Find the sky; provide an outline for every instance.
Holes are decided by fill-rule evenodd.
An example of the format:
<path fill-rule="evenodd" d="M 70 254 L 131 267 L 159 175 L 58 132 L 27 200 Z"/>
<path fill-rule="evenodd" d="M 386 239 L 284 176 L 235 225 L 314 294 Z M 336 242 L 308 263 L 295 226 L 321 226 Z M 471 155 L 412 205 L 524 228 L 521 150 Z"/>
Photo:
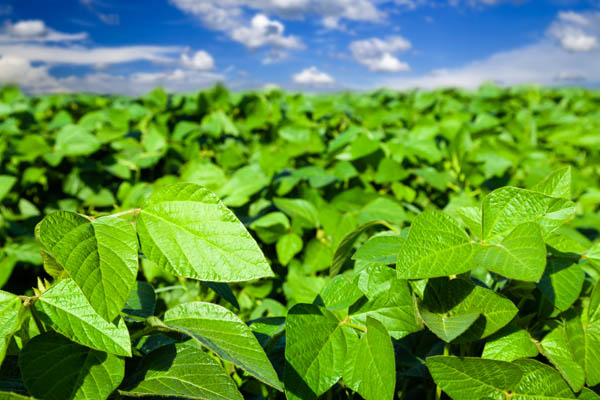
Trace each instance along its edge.
<path fill-rule="evenodd" d="M 193 91 L 222 82 L 233 90 L 259 89 L 275 86 L 290 90 L 321 91 L 424 88 L 453 87 L 475 88 L 488 81 L 505 86 L 533 83 L 549 86 L 574 86 L 600 87 L 600 0 L 180 0 L 0 0 L 0 83 L 16 83 L 29 93 L 48 93 L 76 91 L 138 95 L 160 85 L 171 91 Z"/>

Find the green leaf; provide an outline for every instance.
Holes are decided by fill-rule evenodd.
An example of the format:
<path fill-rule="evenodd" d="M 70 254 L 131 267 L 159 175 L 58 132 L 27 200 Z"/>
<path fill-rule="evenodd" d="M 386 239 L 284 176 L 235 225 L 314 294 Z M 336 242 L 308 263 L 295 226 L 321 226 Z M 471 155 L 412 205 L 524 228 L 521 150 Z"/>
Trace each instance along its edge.
<path fill-rule="evenodd" d="M 466 400 L 487 398 L 492 399 L 506 399 L 505 393 L 513 391 L 523 376 L 523 371 L 517 366 L 507 362 L 474 358 L 463 358 L 444 356 L 427 357 L 426 364 L 436 384 L 454 400 Z"/>
<path fill-rule="evenodd" d="M 114 355 L 91 349 L 72 342 L 57 333 L 51 332 L 39 335 L 30 340 L 20 354 L 19 365 L 24 383 L 31 394 L 37 397 L 50 400 L 71 400 L 75 399 L 88 400 L 105 400 L 120 384 L 124 376 L 124 370 L 125 364 L 123 359 Z"/>
<path fill-rule="evenodd" d="M 581 325 L 577 336 L 570 338 L 567 334 L 566 327 L 561 325 L 545 336 L 541 343 L 542 353 L 558 370 L 574 391 L 580 391 L 585 382 L 585 373 L 584 369 L 575 358 L 575 356 L 571 347 L 570 339 L 573 339 L 575 342 L 584 340 L 584 333 Z"/>
<path fill-rule="evenodd" d="M 439 211 L 427 211 L 418 215 L 413 221 L 405 241 L 400 249 L 397 260 L 397 270 L 398 278 L 407 279 L 420 279 L 437 277 L 463 273 L 470 270 L 473 265 L 473 246 L 470 239 L 453 218 Z"/>
<path fill-rule="evenodd" d="M 359 224 L 365 224 L 374 221 L 382 220 L 388 222 L 397 226 L 401 226 L 406 219 L 406 215 L 403 207 L 397 202 L 386 197 L 378 197 L 363 207 L 358 216 L 358 220 Z"/>
<path fill-rule="evenodd" d="M 355 260 L 362 260 L 387 264 L 395 264 L 399 252 L 406 237 L 390 232 L 384 232 L 370 238 L 369 240 L 359 247 L 352 257 Z"/>
<path fill-rule="evenodd" d="M 519 328 L 512 324 L 510 324 L 489 337 L 486 341 L 482 355 L 482 358 L 504 361 L 513 361 L 520 358 L 535 357 L 540 353 L 530 334 L 526 330 Z"/>
<path fill-rule="evenodd" d="M 549 196 L 569 200 L 571 199 L 572 174 L 571 167 L 569 166 L 564 168 L 557 170 L 535 185 L 533 186 L 531 190 L 545 194 Z"/>
<path fill-rule="evenodd" d="M 584 387 L 580 394 L 577 398 L 580 400 L 600 400 L 600 395 L 597 394 L 590 389 Z"/>
<path fill-rule="evenodd" d="M 509 323 L 518 312 L 516 306 L 509 300 L 488 289 L 475 285 L 469 281 L 458 278 L 449 280 L 445 278 L 429 279 L 426 287 L 423 300 L 419 306 L 419 312 L 423 315 L 423 310 L 446 317 L 457 316 L 466 316 L 463 320 L 458 321 L 466 324 L 468 314 L 479 313 L 480 317 L 476 320 L 470 328 L 457 338 L 457 342 L 465 342 L 477 340 L 491 335 Z"/>
<path fill-rule="evenodd" d="M 375 319 L 367 318 L 366 325 L 367 331 L 359 341 L 351 350 L 345 366 L 343 376 L 345 384 L 358 393 L 366 400 L 390 400 L 394 399 L 396 378 L 394 349 L 389 335 L 384 326 Z"/>
<path fill-rule="evenodd" d="M 76 125 L 65 125 L 57 134 L 54 148 L 54 152 L 62 156 L 83 156 L 91 154 L 98 150 L 101 144 L 100 140 L 84 128 Z"/>
<path fill-rule="evenodd" d="M 118 355 L 131 356 L 131 345 L 128 331 L 123 319 L 119 318 L 113 323 L 105 321 L 101 316 L 97 314 L 87 301 L 82 292 L 72 279 L 64 279 L 55 284 L 38 298 L 34 303 L 35 312 L 43 322 L 51 326 L 58 332 L 75 342 L 99 350 Z"/>
<path fill-rule="evenodd" d="M 122 312 L 127 315 L 144 319 L 153 315 L 155 310 L 156 296 L 153 288 L 147 282 L 137 281 L 134 286 L 123 308 Z"/>
<path fill-rule="evenodd" d="M 277 208 L 298 222 L 302 227 L 311 228 L 315 228 L 319 226 L 318 213 L 314 205 L 306 200 L 302 199 L 276 198 L 273 198 L 273 202 Z"/>
<path fill-rule="evenodd" d="M 463 358 L 447 356 L 435 356 L 427 358 L 427 366 L 436 384 L 454 400 L 469 400 L 482 398 L 504 400 L 509 396 L 514 400 L 558 400 L 575 398 L 574 394 L 557 372 L 550 367 L 534 360 L 518 360 L 512 363 L 501 361 L 467 357 Z"/>
<path fill-rule="evenodd" d="M 191 343 L 180 343 L 163 346 L 145 356 L 140 362 L 139 366 L 127 380 L 121 392 L 126 395 L 135 397 L 156 396 L 164 396 L 191 399 L 220 400 L 228 400 L 243 399 L 234 382 L 217 361 L 195 345 Z"/>
<path fill-rule="evenodd" d="M 368 317 L 374 318 L 383 324 L 391 336 L 395 339 L 399 339 L 411 333 L 416 332 L 422 329 L 419 323 L 416 313 L 414 299 L 410 291 L 407 281 L 393 278 L 393 269 L 392 276 L 386 280 L 368 295 L 370 298 L 364 297 L 351 306 L 349 311 L 350 319 L 352 323 L 365 325 Z"/>
<path fill-rule="evenodd" d="M 23 316 L 25 309 L 22 305 L 21 299 L 16 295 L 4 291 L 0 291 L 0 336 L 2 339 L 0 342 L 0 365 L 4 359 L 8 346 L 14 333 L 18 331 L 21 325 Z"/>
<path fill-rule="evenodd" d="M 373 226 L 382 224 L 382 221 L 373 221 L 359 226 L 349 233 L 344 236 L 344 237 L 337 247 L 333 259 L 330 269 L 330 276 L 338 275 L 342 267 L 349 257 L 353 250 L 355 243 L 364 232 Z"/>
<path fill-rule="evenodd" d="M 143 253 L 158 266 L 178 276 L 213 282 L 235 282 L 274 276 L 270 268 L 257 244 L 233 213 L 211 192 L 198 185 L 181 183 L 164 186 L 155 192 L 145 201 L 137 220 L 137 229 Z"/>
<path fill-rule="evenodd" d="M 306 304 L 297 304 L 289 311 L 286 321 L 286 346 L 285 353 L 286 365 L 284 373 L 284 380 L 287 398 L 315 399 L 326 391 L 342 377 L 344 370 L 344 366 L 348 351 L 358 339 L 356 333 L 350 328 L 342 325 L 340 321 L 334 314 L 322 307 Z"/>
<path fill-rule="evenodd" d="M 349 307 L 364 295 L 363 294 L 356 285 L 349 280 L 345 275 L 337 275 L 325 286 L 319 295 L 325 307 L 330 310 L 341 310 Z"/>
<path fill-rule="evenodd" d="M 81 215 L 66 211 L 57 211 L 45 217 L 36 227 L 36 237 L 59 264 L 68 272 L 96 312 L 108 321 L 112 321 L 121 311 L 135 283 L 138 267 L 138 256 L 137 239 L 132 225 L 123 219 L 112 217 L 103 217 L 90 221 Z"/>
<path fill-rule="evenodd" d="M 303 243 L 302 238 L 295 233 L 291 232 L 283 235 L 278 238 L 276 245 L 276 250 L 279 263 L 284 266 L 288 265 L 295 255 L 301 251 L 303 247 Z"/>
<path fill-rule="evenodd" d="M 0 400 L 35 400 L 33 397 L 25 396 L 16 393 L 0 391 Z"/>
<path fill-rule="evenodd" d="M 546 247 L 538 224 L 530 222 L 526 222 L 515 227 L 500 243 L 494 244 L 480 244 L 475 256 L 477 263 L 490 271 L 495 272 L 510 279 L 535 282 L 539 281 L 543 274 L 546 264 Z"/>
<path fill-rule="evenodd" d="M 483 213 L 482 236 L 487 243 L 498 243 L 518 225 L 527 222 L 535 222 L 539 224 L 544 237 L 552 232 L 574 215 L 575 211 L 575 204 L 569 200 L 552 197 L 541 193 L 513 187 L 504 187 L 495 190 L 484 198 L 482 209 Z"/>
<path fill-rule="evenodd" d="M 245 323 L 229 310 L 215 304 L 199 302 L 193 302 L 178 305 L 170 309 L 165 313 L 164 322 L 171 328 L 190 336 L 217 354 L 221 358 L 238 366 L 261 381 L 279 390 L 283 389 L 276 373 L 252 332 Z"/>
<path fill-rule="evenodd" d="M 14 185 L 17 181 L 17 178 L 13 176 L 7 175 L 0 175 L 0 202 L 9 193 Z"/>
<path fill-rule="evenodd" d="M 585 278 L 585 274 L 580 265 L 568 259 L 562 259 L 549 259 L 543 276 L 537 286 L 545 297 L 557 308 L 562 311 L 567 310 L 578 298 L 583 286 Z"/>
<path fill-rule="evenodd" d="M 430 312 L 425 309 L 419 309 L 420 315 L 427 327 L 437 336 L 446 342 L 450 342 L 459 336 L 469 328 L 479 318 L 480 314 L 479 312 L 475 312 L 462 314 L 456 314 L 450 315 Z"/>

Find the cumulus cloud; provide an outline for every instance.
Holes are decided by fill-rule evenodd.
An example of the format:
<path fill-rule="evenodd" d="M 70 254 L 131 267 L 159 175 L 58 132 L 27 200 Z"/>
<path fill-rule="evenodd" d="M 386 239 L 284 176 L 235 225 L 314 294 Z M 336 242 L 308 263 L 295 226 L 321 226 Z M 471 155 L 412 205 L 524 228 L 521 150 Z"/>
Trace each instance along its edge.
<path fill-rule="evenodd" d="M 191 56 L 187 53 L 183 53 L 181 56 L 181 61 L 184 67 L 191 69 L 198 70 L 210 70 L 214 69 L 214 59 L 210 54 L 202 50 L 197 51 Z"/>
<path fill-rule="evenodd" d="M 406 62 L 401 61 L 393 54 L 405 51 L 411 48 L 411 43 L 402 37 L 398 36 L 391 36 L 385 39 L 373 38 L 363 40 L 353 41 L 350 45 L 350 49 L 355 60 L 364 65 L 372 71 L 377 72 L 398 72 L 411 70 L 409 66 Z"/>
<path fill-rule="evenodd" d="M 87 34 L 83 32 L 77 33 L 62 33 L 47 27 L 43 20 L 24 20 L 14 23 L 7 21 L 0 31 L 0 42 L 69 42 L 80 41 L 87 38 Z"/>
<path fill-rule="evenodd" d="M 231 33 L 237 28 L 248 27 L 251 15 L 257 14 L 273 15 L 281 18 L 298 20 L 312 18 L 320 20 L 323 26 L 330 29 L 338 29 L 342 27 L 341 20 L 356 21 L 368 21 L 373 22 L 382 20 L 386 14 L 377 7 L 381 0 L 205 0 L 201 1 L 193 0 L 169 0 L 173 5 L 183 11 L 197 17 L 206 27 L 228 33 L 236 41 L 240 36 L 233 37 Z"/>
<path fill-rule="evenodd" d="M 320 71 L 314 66 L 307 68 L 296 74 L 292 75 L 293 82 L 303 85 L 318 86 L 327 86 L 332 85 L 335 81 L 331 76 L 325 73 Z"/>
<path fill-rule="evenodd" d="M 278 21 L 272 20 L 263 14 L 258 14 L 253 17 L 248 26 L 242 26 L 231 30 L 230 34 L 231 38 L 243 44 L 250 49 L 254 49 L 268 45 L 284 48 L 298 49 L 304 47 L 300 39 L 295 36 L 285 36 L 284 33 L 285 28 L 283 24 Z"/>
<path fill-rule="evenodd" d="M 18 57 L 7 55 L 0 56 L 0 83 L 10 83 L 20 85 L 24 90 L 38 92 L 51 92 L 60 91 L 62 88 L 58 82 L 49 74 L 47 66 L 40 66 L 34 67 L 26 60 Z"/>
<path fill-rule="evenodd" d="M 600 12 L 584 13 L 578 13 L 570 11 L 559 13 L 558 18 L 548 29 L 548 34 L 556 40 L 564 49 L 575 52 L 587 52 L 599 48 L 600 26 Z"/>

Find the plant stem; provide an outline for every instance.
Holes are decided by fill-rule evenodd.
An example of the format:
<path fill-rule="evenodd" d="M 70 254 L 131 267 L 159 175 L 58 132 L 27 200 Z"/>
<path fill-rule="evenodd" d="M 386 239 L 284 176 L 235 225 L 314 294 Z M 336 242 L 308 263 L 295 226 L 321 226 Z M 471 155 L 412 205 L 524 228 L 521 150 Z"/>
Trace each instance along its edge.
<path fill-rule="evenodd" d="M 33 319 L 40 333 L 44 333 L 46 332 L 41 322 L 36 315 L 34 309 L 30 305 L 29 309 Z"/>
<path fill-rule="evenodd" d="M 339 324 L 343 325 L 365 332 L 367 331 L 366 327 L 354 324 L 350 322 L 347 319 L 343 321 Z"/>
<path fill-rule="evenodd" d="M 440 386 L 438 385 L 436 385 L 436 400 L 441 400 L 442 392 L 442 390 Z M 450 343 L 446 343 L 444 346 L 443 355 L 445 356 L 449 356 L 450 352 Z"/>
<path fill-rule="evenodd" d="M 134 214 L 134 215 L 138 214 L 141 210 L 140 208 L 134 208 L 136 209 L 132 209 L 120 212 L 119 213 L 111 214 L 111 216 L 116 217 L 120 217 L 126 215 Z"/>

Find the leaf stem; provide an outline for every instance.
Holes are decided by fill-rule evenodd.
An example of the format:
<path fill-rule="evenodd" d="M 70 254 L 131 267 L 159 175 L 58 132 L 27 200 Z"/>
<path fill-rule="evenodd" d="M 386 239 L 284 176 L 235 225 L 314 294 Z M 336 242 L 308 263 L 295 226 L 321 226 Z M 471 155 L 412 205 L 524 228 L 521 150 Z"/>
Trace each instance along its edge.
<path fill-rule="evenodd" d="M 340 322 L 340 325 L 348 326 L 349 327 L 365 332 L 367 331 L 366 327 L 365 327 L 351 323 L 348 318 L 347 318 Z"/>
<path fill-rule="evenodd" d="M 45 333 L 46 331 L 43 326 L 41 322 L 35 313 L 33 307 L 28 307 L 29 310 L 36 325 L 40 333 Z"/>
<path fill-rule="evenodd" d="M 441 400 L 442 392 L 442 390 L 440 386 L 438 385 L 436 385 L 436 395 L 435 399 L 437 400 Z M 444 356 L 449 356 L 450 354 L 450 343 L 445 343 L 443 353 Z"/>
<path fill-rule="evenodd" d="M 139 208 L 134 208 L 136 209 L 132 209 L 120 212 L 113 214 L 110 215 L 113 217 L 119 217 L 132 214 L 136 215 L 142 210 Z"/>

